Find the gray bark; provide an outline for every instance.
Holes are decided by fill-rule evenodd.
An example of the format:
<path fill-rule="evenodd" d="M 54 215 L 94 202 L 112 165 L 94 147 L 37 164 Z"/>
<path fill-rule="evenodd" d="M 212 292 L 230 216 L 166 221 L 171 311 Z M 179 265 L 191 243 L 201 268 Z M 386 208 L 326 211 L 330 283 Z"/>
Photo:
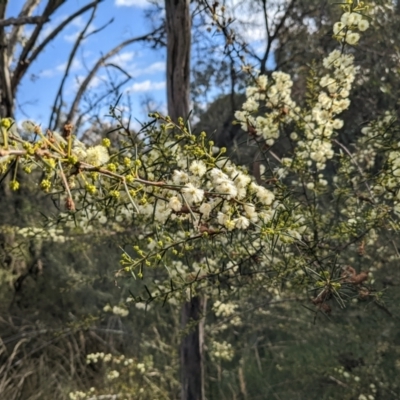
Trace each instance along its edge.
<path fill-rule="evenodd" d="M 181 400 L 205 400 L 204 375 L 204 317 L 206 306 L 206 297 L 195 296 L 189 301 L 185 303 L 182 309 L 182 329 L 189 329 L 189 333 L 182 339 L 180 352 L 181 360 Z"/>
<path fill-rule="evenodd" d="M 168 113 L 172 120 L 176 121 L 178 117 L 187 118 L 189 111 L 190 64 L 191 32 L 190 0 L 165 0 L 167 37 L 167 91 Z"/>
<path fill-rule="evenodd" d="M 9 70 L 8 51 L 7 52 L 8 46 L 7 39 L 4 27 L 0 27 L 0 118 L 13 117 L 14 111 L 14 105 L 12 92 L 10 72 Z M 7 1 L 2 1 L 4 2 L 0 2 L 0 20 L 4 20 L 7 5 Z"/>

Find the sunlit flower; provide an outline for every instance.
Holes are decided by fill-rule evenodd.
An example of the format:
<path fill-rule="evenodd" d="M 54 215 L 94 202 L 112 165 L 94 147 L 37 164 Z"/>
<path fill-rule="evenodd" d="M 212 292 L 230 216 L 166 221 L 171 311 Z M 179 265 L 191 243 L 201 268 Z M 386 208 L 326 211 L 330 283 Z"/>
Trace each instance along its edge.
<path fill-rule="evenodd" d="M 204 203 L 200 206 L 199 210 L 201 214 L 202 213 L 204 218 L 207 219 L 209 218 L 210 214 L 210 213 L 212 209 L 211 205 L 208 203 Z"/>
<path fill-rule="evenodd" d="M 112 309 L 113 314 L 118 315 L 122 317 L 126 317 L 129 313 L 129 310 L 126 309 L 118 306 L 114 306 Z"/>
<path fill-rule="evenodd" d="M 189 180 L 189 175 L 185 172 L 178 170 L 174 170 L 172 178 L 173 182 L 178 185 L 183 183 L 187 183 Z"/>
<path fill-rule="evenodd" d="M 366 31 L 369 27 L 369 21 L 364 19 L 361 19 L 358 24 L 358 29 L 363 32 L 364 31 Z"/>
<path fill-rule="evenodd" d="M 118 378 L 120 375 L 118 371 L 117 370 L 113 370 L 111 371 L 107 374 L 107 378 L 111 380 Z"/>
<path fill-rule="evenodd" d="M 177 212 L 181 210 L 182 208 L 182 204 L 178 197 L 174 196 L 172 198 L 171 196 L 169 203 L 169 207 L 173 210 Z"/>
<path fill-rule="evenodd" d="M 361 17 L 359 14 L 355 13 L 352 13 L 346 12 L 342 15 L 341 20 L 341 22 L 345 25 L 350 26 L 357 23 Z"/>
<path fill-rule="evenodd" d="M 192 183 L 188 183 L 182 190 L 182 192 L 185 196 L 188 202 L 191 203 L 197 203 L 202 201 L 204 197 L 204 191 L 201 189 L 196 188 Z"/>
<path fill-rule="evenodd" d="M 236 228 L 241 229 L 246 229 L 249 227 L 250 223 L 249 219 L 243 216 L 240 216 L 240 217 L 233 220 L 233 222 Z"/>
<path fill-rule="evenodd" d="M 96 145 L 98 146 L 91 147 L 87 149 L 85 161 L 89 164 L 93 165 L 94 166 L 99 166 L 108 162 L 110 157 L 109 156 L 107 148 L 101 145 Z"/>
<path fill-rule="evenodd" d="M 359 34 L 355 32 L 350 32 L 352 33 L 347 33 L 346 37 L 346 41 L 349 45 L 353 45 L 357 44 L 360 38 L 360 36 Z"/>
<path fill-rule="evenodd" d="M 333 31 L 335 35 L 338 35 L 339 33 L 343 33 L 344 27 L 345 29 L 345 24 L 342 22 L 336 22 L 333 27 Z"/>
<path fill-rule="evenodd" d="M 191 164 L 189 168 L 189 169 L 193 174 L 198 176 L 201 177 L 205 174 L 207 169 L 206 166 L 203 161 L 194 160 Z"/>

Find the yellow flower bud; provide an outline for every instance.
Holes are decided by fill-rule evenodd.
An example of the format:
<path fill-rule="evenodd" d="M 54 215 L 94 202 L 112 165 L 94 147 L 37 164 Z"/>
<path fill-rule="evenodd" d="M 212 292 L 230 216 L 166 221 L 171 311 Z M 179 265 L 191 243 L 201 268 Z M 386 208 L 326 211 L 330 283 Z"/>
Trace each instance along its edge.
<path fill-rule="evenodd" d="M 9 185 L 11 190 L 16 191 L 18 190 L 20 186 L 19 182 L 18 182 L 14 180 L 12 180 Z"/>
<path fill-rule="evenodd" d="M 88 193 L 93 195 L 94 194 L 95 194 L 97 190 L 95 185 L 87 184 L 86 184 L 85 188 Z"/>
<path fill-rule="evenodd" d="M 40 184 L 41 189 L 46 192 L 48 192 L 49 191 L 51 187 L 51 183 L 50 180 L 47 179 L 43 179 L 41 183 Z"/>
<path fill-rule="evenodd" d="M 120 192 L 117 190 L 111 190 L 109 193 L 111 197 L 114 197 L 112 198 L 118 199 L 120 196 Z"/>
<path fill-rule="evenodd" d="M 110 148 L 111 143 L 110 139 L 106 138 L 103 138 L 102 143 L 103 146 L 108 148 L 109 146 Z"/>
<path fill-rule="evenodd" d="M 0 122 L 1 126 L 5 128 L 5 129 L 9 129 L 11 127 L 12 123 L 12 122 L 11 118 L 2 118 Z"/>
<path fill-rule="evenodd" d="M 112 172 L 115 172 L 117 170 L 117 166 L 113 163 L 110 163 L 107 165 L 107 169 Z"/>

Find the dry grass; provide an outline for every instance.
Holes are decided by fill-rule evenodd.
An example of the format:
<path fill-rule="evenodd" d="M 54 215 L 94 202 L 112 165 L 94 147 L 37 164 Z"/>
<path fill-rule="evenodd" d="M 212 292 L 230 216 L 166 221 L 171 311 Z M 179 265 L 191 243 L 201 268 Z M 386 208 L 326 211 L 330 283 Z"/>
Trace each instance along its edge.
<path fill-rule="evenodd" d="M 87 367 L 85 357 L 88 351 L 94 348 L 98 349 L 106 346 L 110 351 L 107 338 L 103 339 L 93 330 L 89 329 L 85 330 L 69 328 L 56 330 L 36 326 L 31 323 L 19 320 L 15 321 L 11 318 L 5 319 L 0 316 L 0 391 L 2 399 L 13 400 L 43 400 L 52 399 L 67 400 L 69 392 L 87 386 L 88 382 L 95 384 L 97 372 Z"/>

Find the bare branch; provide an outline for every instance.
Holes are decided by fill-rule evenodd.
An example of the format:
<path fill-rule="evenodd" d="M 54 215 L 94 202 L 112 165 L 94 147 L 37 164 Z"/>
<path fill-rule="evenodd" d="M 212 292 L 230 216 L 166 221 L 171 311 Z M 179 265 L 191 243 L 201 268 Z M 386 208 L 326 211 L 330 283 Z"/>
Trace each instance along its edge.
<path fill-rule="evenodd" d="M 280 31 L 284 25 L 290 13 L 296 2 L 296 0 L 292 0 L 287 7 L 285 12 L 279 22 L 276 26 L 274 32 L 271 34 L 268 21 L 267 10 L 267 0 L 262 0 L 266 28 L 267 36 L 267 46 L 263 56 L 260 62 L 260 74 L 266 74 L 266 64 L 269 57 L 273 41 L 277 39 Z"/>
<path fill-rule="evenodd" d="M 8 51 L 9 63 L 11 62 L 17 43 L 22 34 L 24 29 L 24 25 L 15 25 L 11 31 L 9 36 Z M 31 16 L 33 12 L 40 2 L 40 0 L 27 0 L 24 5 L 18 17 L 18 18 L 27 17 Z"/>
<path fill-rule="evenodd" d="M 90 112 L 102 102 L 105 98 L 109 97 L 111 92 L 113 91 L 118 94 L 119 89 L 123 87 L 126 83 L 128 83 L 131 78 L 132 77 L 128 77 L 116 85 L 115 84 L 114 90 L 109 90 L 98 98 L 93 102 L 84 110 L 79 115 L 76 121 L 74 124 L 76 132 L 80 130 L 79 129 L 83 121 L 85 116 L 88 116 Z"/>
<path fill-rule="evenodd" d="M 24 48 L 21 54 L 16 68 L 13 75 L 12 82 L 12 86 L 14 91 L 15 91 L 20 81 L 26 72 L 29 66 L 38 56 L 49 43 L 51 41 L 73 20 L 80 16 L 82 14 L 94 7 L 104 0 L 95 0 L 80 9 L 70 16 L 65 20 L 58 25 L 36 48 L 35 45 L 37 38 L 43 26 L 43 24 L 37 27 L 32 35 L 32 37 L 36 36 L 34 40 L 31 38 Z M 58 0 L 63 2 L 66 0 Z M 44 16 L 47 10 L 43 14 Z M 38 31 L 36 35 L 36 30 Z M 30 54 L 31 50 L 33 52 Z"/>
<path fill-rule="evenodd" d="M 159 28 L 154 31 L 145 35 L 127 40 L 121 43 L 117 46 L 111 50 L 99 59 L 81 84 L 69 111 L 68 113 L 67 120 L 72 122 L 74 118 L 80 101 L 84 93 L 87 89 L 92 79 L 93 79 L 99 68 L 105 64 L 106 60 L 110 58 L 116 54 L 125 47 L 133 43 L 141 41 L 151 41 L 156 34 L 161 32 L 163 28 Z"/>
<path fill-rule="evenodd" d="M 13 74 L 12 81 L 12 85 L 13 93 L 14 95 L 20 81 L 22 77 L 26 71 L 29 65 L 27 58 L 30 52 L 34 47 L 45 22 L 41 22 L 37 24 L 30 38 L 26 44 L 23 48 L 20 56 L 18 60 L 17 65 Z M 44 21 L 45 21 L 67 0 L 49 0 L 42 15 Z"/>
<path fill-rule="evenodd" d="M 97 7 L 101 0 L 96 0 L 90 16 L 86 24 L 78 36 L 71 51 L 70 55 L 68 59 L 66 69 L 64 75 L 62 79 L 54 102 L 53 107 L 52 113 L 50 118 L 49 127 L 53 127 L 53 129 L 56 129 L 60 118 L 61 108 L 63 104 L 63 100 L 62 96 L 63 92 L 63 88 L 69 73 L 70 68 L 75 57 L 77 51 L 81 43 L 84 39 L 87 31 L 94 18 Z"/>
<path fill-rule="evenodd" d="M 49 17 L 43 16 L 29 16 L 25 17 L 19 17 L 15 18 L 15 17 L 0 20 L 0 27 L 4 27 L 13 25 L 15 26 L 19 26 L 29 24 L 37 24 L 47 22 L 49 21 Z"/>

